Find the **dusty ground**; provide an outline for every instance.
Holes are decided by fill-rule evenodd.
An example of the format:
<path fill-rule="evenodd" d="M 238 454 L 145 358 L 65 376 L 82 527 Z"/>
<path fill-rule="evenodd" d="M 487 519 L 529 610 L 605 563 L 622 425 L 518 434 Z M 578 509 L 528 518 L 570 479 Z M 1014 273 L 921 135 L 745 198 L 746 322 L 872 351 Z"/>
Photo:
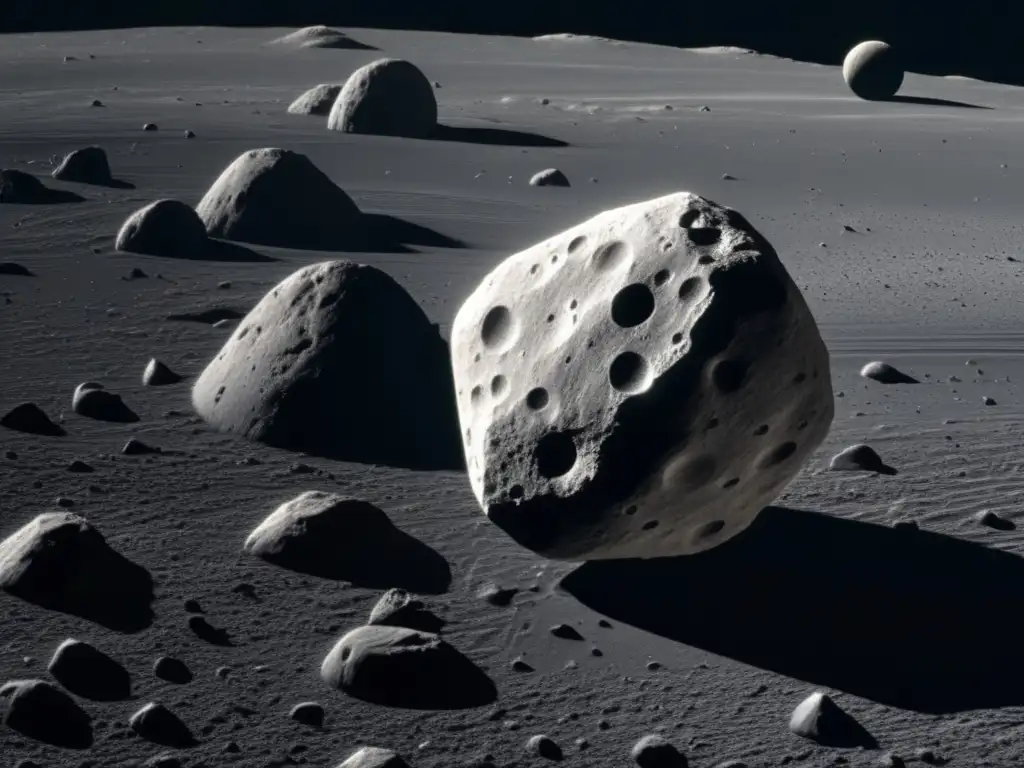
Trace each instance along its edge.
<path fill-rule="evenodd" d="M 61 751 L 0 730 L 4 764 L 31 757 L 46 766 L 114 765 L 167 752 L 126 730 L 127 717 L 148 700 L 167 703 L 201 736 L 201 745 L 178 754 L 186 766 L 334 765 L 363 743 L 395 748 L 415 766 L 451 766 L 490 754 L 499 766 L 541 760 L 522 751 L 531 734 L 546 733 L 561 744 L 571 765 L 622 765 L 637 738 L 660 729 L 700 767 L 739 758 L 751 765 L 870 765 L 888 750 L 908 758 L 924 747 L 956 765 L 1013 766 L 1024 754 L 1024 692 L 1018 607 L 1024 581 L 1021 534 L 980 527 L 971 516 L 985 508 L 1015 519 L 1021 492 L 1021 324 L 1018 191 L 1024 162 L 1019 135 L 1024 114 L 1014 89 L 972 81 L 907 76 L 901 103 L 865 104 L 845 90 L 839 71 L 728 50 L 702 53 L 586 40 L 537 41 L 348 29 L 381 51 L 291 50 L 265 44 L 289 30 L 168 29 L 8 36 L 0 48 L 0 166 L 49 175 L 52 157 L 94 143 L 107 149 L 115 176 L 136 185 L 132 191 L 52 182 L 88 198 L 81 204 L 0 207 L 0 260 L 25 264 L 36 277 L 0 276 L 0 410 L 29 399 L 66 420 L 67 438 L 36 438 L 3 429 L 0 447 L 17 455 L 0 461 L 0 527 L 6 533 L 65 498 L 157 580 L 156 622 L 142 633 L 124 634 L 2 596 L 0 679 L 43 676 L 51 652 L 68 636 L 90 641 L 126 664 L 135 677 L 136 702 L 83 704 L 102 724 L 91 752 Z M 781 500 L 742 541 L 688 562 L 584 569 L 560 587 L 571 566 L 545 562 L 516 547 L 482 517 L 461 474 L 402 472 L 295 456 L 213 433 L 190 414 L 188 383 L 149 390 L 139 380 L 151 355 L 196 376 L 230 331 L 165 319 L 169 313 L 220 306 L 247 310 L 280 278 L 331 254 L 256 248 L 277 261 L 262 263 L 187 262 L 115 253 L 113 235 L 131 210 L 163 196 L 195 203 L 224 166 L 243 150 L 268 145 L 304 152 L 365 209 L 402 216 L 468 242 L 470 248 L 358 257 L 393 274 L 446 330 L 463 297 L 500 259 L 609 207 L 686 189 L 739 209 L 772 242 L 808 299 L 832 353 L 837 413 L 831 436 Z M 500 689 L 496 706 L 460 712 L 387 711 L 328 690 L 317 677 L 320 660 L 341 633 L 363 621 L 378 593 L 276 569 L 240 552 L 246 534 L 279 503 L 308 489 L 341 490 L 380 504 L 404 528 L 443 553 L 454 571 L 450 593 L 428 600 L 451 623 L 446 635 L 485 669 Z M 350 136 L 326 131 L 324 119 L 285 114 L 290 101 L 316 83 L 338 81 L 380 54 L 411 59 L 437 82 L 442 123 L 463 128 L 462 141 L 418 141 Z M 826 750 L 787 732 L 790 711 L 816 688 L 825 688 L 876 737 L 879 750 Z M 121 394 L 144 419 L 137 425 L 105 425 L 70 413 L 73 387 L 94 378 Z M 829 456 L 855 442 L 869 442 L 900 474 L 890 477 L 826 473 Z M 183 603 L 191 597 L 234 639 L 231 647 L 206 645 L 188 631 Z M 858 378 L 861 364 L 882 358 L 924 379 L 921 385 L 885 387 Z M 150 670 L 160 655 L 178 656 L 197 674 L 189 686 L 164 684 Z M 328 709 L 325 729 L 309 729 L 287 718 L 291 705 L 312 698 Z M 490 606 L 475 594 L 489 581 L 523 590 L 508 608 Z M 493 129 L 544 135 L 566 147 L 501 145 Z M 529 187 L 529 176 L 552 165 L 567 173 L 571 189 Z M 123 457 L 119 449 L 130 435 L 179 454 Z M 557 640 L 547 629 L 558 621 L 575 625 L 585 641 Z M 76 458 L 97 468 L 87 476 L 65 471 Z M 916 520 L 923 532 L 891 529 L 896 520 Z M 509 668 L 518 655 L 537 669 L 525 674 Z M 241 582 L 255 586 L 255 599 L 232 591 Z M 148 279 L 123 280 L 137 266 Z M 300 461 L 318 473 L 294 473 Z"/>

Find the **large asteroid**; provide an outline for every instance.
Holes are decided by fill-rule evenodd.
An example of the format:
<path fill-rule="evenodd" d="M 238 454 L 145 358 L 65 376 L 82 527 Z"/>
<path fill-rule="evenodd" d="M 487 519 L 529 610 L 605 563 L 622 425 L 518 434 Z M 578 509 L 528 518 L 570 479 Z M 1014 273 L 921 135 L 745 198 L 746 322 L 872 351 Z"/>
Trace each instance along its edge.
<path fill-rule="evenodd" d="M 265 148 L 246 151 L 236 158 L 220 175 L 197 205 L 196 210 L 210 236 L 231 240 L 279 247 L 332 249 L 352 240 L 360 212 L 355 203 L 303 154 L 278 148 Z"/>
<path fill-rule="evenodd" d="M 892 98 L 898 91 L 903 82 L 904 74 L 903 66 L 896 52 L 885 42 L 874 40 L 860 42 L 849 51 L 844 59 L 842 70 L 843 77 L 849 88 L 859 97 L 866 100 L 883 100 Z"/>
<path fill-rule="evenodd" d="M 447 345 L 413 298 L 391 277 L 376 268 L 345 261 L 330 261 L 304 267 L 273 288 L 244 319 L 194 384 L 192 399 L 196 411 L 214 427 L 282 448 L 351 461 L 426 469 L 461 468 L 462 461 Z"/>
<path fill-rule="evenodd" d="M 357 69 L 345 83 L 328 117 L 328 129 L 350 133 L 415 138 L 426 138 L 436 131 L 438 112 L 436 98 L 431 83 L 416 66 L 404 60 L 385 57 Z"/>
<path fill-rule="evenodd" d="M 161 199 L 147 205 L 131 214 L 118 232 L 115 242 L 115 250 L 141 254 L 177 258 L 198 258 L 208 247 L 205 228 L 196 211 L 184 203 L 173 199 Z"/>
<path fill-rule="evenodd" d="M 308 90 L 292 102 L 287 109 L 287 113 L 299 115 L 328 116 L 330 112 L 342 86 L 338 84 L 320 84 Z"/>
<path fill-rule="evenodd" d="M 688 193 L 678 193 L 606 212 L 507 259 L 491 272 L 460 309 L 452 330 L 452 357 L 471 486 L 487 516 L 520 543 L 550 558 L 571 560 L 682 555 L 709 549 L 738 534 L 780 493 L 827 434 L 834 413 L 828 354 L 810 311 L 770 244 L 737 212 Z"/>
<path fill-rule="evenodd" d="M 72 697 L 52 684 L 39 680 L 19 680 L 6 683 L 0 689 L 0 706 L 4 707 L 3 724 L 26 737 L 59 747 L 84 750 L 93 745 L 93 730 L 90 716 L 82 709 Z"/>

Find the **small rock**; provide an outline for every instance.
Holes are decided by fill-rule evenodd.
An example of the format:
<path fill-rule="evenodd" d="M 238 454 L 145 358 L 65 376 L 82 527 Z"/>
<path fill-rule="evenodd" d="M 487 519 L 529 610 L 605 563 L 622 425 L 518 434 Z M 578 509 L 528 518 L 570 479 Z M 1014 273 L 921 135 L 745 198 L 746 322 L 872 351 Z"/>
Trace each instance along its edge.
<path fill-rule="evenodd" d="M 190 629 L 196 636 L 205 641 L 214 645 L 227 646 L 231 645 L 227 632 L 224 630 L 213 626 L 202 615 L 193 615 L 188 618 L 187 623 Z"/>
<path fill-rule="evenodd" d="M 913 384 L 920 383 L 918 380 L 902 372 L 887 363 L 879 361 L 875 361 L 867 364 L 860 370 L 860 376 L 885 384 Z"/>
<path fill-rule="evenodd" d="M 47 682 L 38 680 L 19 680 L 0 685 L 0 701 L 5 703 L 4 725 L 28 738 L 48 744 L 71 749 L 87 749 L 93 745 L 93 730 L 90 717 L 66 692 Z"/>
<path fill-rule="evenodd" d="M 142 381 L 145 386 L 164 386 L 180 382 L 183 378 L 173 371 L 165 364 L 155 358 L 149 361 L 142 375 Z"/>
<path fill-rule="evenodd" d="M 640 768 L 686 768 L 688 763 L 686 757 L 676 749 L 676 747 L 663 737 L 656 734 L 651 734 L 643 737 L 632 747 L 631 756 Z"/>
<path fill-rule="evenodd" d="M 531 672 L 535 671 L 533 666 L 528 663 L 521 657 L 517 657 L 511 662 L 511 666 L 514 671 L 521 672 Z"/>
<path fill-rule="evenodd" d="M 149 703 L 132 715 L 129 721 L 129 726 L 141 737 L 149 741 L 171 747 L 187 747 L 195 744 L 195 740 L 188 728 L 175 714 L 161 704 L 155 703 Z"/>
<path fill-rule="evenodd" d="M 860 724 L 838 706 L 831 697 L 822 692 L 815 692 L 806 698 L 794 711 L 790 719 L 789 728 L 792 733 L 826 746 L 838 747 L 873 746 L 874 742 Z"/>
<path fill-rule="evenodd" d="M 530 178 L 529 183 L 532 186 L 545 186 L 570 187 L 569 181 L 565 174 L 559 170 L 554 168 L 549 168 L 536 173 Z"/>
<path fill-rule="evenodd" d="M 558 624 L 550 628 L 550 633 L 554 636 L 562 639 L 582 641 L 585 638 L 573 627 L 566 624 Z"/>
<path fill-rule="evenodd" d="M 76 460 L 67 466 L 67 471 L 75 473 L 91 473 L 95 471 L 93 467 L 82 461 Z"/>
<path fill-rule="evenodd" d="M 721 177 L 722 180 L 736 180 L 736 177 L 733 176 L 727 173 L 723 173 Z"/>
<path fill-rule="evenodd" d="M 57 497 L 55 502 L 58 507 L 65 508 L 69 508 L 73 507 L 75 503 L 72 499 L 65 497 Z"/>
<path fill-rule="evenodd" d="M 130 438 L 123 447 L 121 451 L 123 455 L 139 455 L 158 454 L 162 452 L 160 448 L 151 446 L 135 438 Z"/>
<path fill-rule="evenodd" d="M 117 701 L 129 698 L 131 694 L 131 680 L 128 671 L 118 662 L 88 643 L 73 639 L 67 639 L 59 646 L 50 661 L 48 667 L 50 674 L 68 690 L 79 696 L 98 701 Z"/>
<path fill-rule="evenodd" d="M 187 684 L 194 679 L 194 675 L 185 663 L 174 657 L 160 657 L 154 662 L 153 671 L 155 676 L 166 681 L 176 684 L 181 685 Z"/>
<path fill-rule="evenodd" d="M 304 702 L 296 705 L 291 709 L 289 716 L 294 720 L 303 724 L 318 728 L 323 726 L 325 715 L 324 709 L 321 704 L 314 702 Z"/>
<path fill-rule="evenodd" d="M 527 752 L 534 754 L 549 760 L 558 761 L 563 760 L 563 752 L 556 742 L 546 735 L 535 735 L 529 739 L 526 745 Z"/>
<path fill-rule="evenodd" d="M 91 102 L 91 106 L 95 108 L 103 107 L 105 106 L 100 100 L 96 99 L 95 99 Z"/>
<path fill-rule="evenodd" d="M 165 753 L 152 757 L 145 761 L 144 768 L 182 768 L 182 764 L 179 758 L 170 753 Z"/>
<path fill-rule="evenodd" d="M 12 262 L 0 262 L 0 275 L 11 276 L 17 276 L 30 277 L 35 275 L 29 269 L 18 263 Z"/>
<path fill-rule="evenodd" d="M 336 768 L 409 768 L 405 760 L 392 750 L 370 746 L 359 749 L 342 762 Z"/>
<path fill-rule="evenodd" d="M 45 436 L 62 436 L 66 434 L 65 430 L 60 426 L 52 421 L 35 403 L 27 402 L 16 406 L 0 419 L 0 425 L 16 431 Z"/>
<path fill-rule="evenodd" d="M 873 448 L 864 444 L 858 444 L 847 448 L 834 456 L 830 462 L 829 469 L 833 471 L 866 471 L 889 475 L 897 475 L 897 470 L 885 464 L 881 458 Z"/>
<path fill-rule="evenodd" d="M 75 390 L 72 401 L 72 410 L 77 414 L 98 420 L 122 423 L 134 423 L 141 419 L 124 403 L 120 396 L 105 389 L 102 384 L 94 382 L 86 382 L 79 385 Z"/>
<path fill-rule="evenodd" d="M 992 397 L 986 396 L 982 398 L 985 406 L 994 406 L 998 404 Z"/>
<path fill-rule="evenodd" d="M 492 605 L 503 607 L 509 605 L 518 592 L 517 588 L 502 588 L 495 584 L 491 583 L 481 588 L 478 593 L 478 597 Z"/>
<path fill-rule="evenodd" d="M 191 130 L 186 130 L 183 135 L 185 139 L 191 139 L 195 138 L 195 133 Z"/>
<path fill-rule="evenodd" d="M 980 511 L 974 516 L 976 521 L 979 525 L 997 530 L 1004 531 L 1014 530 L 1016 527 L 1014 522 L 1001 516 L 992 510 L 986 509 Z"/>
<path fill-rule="evenodd" d="M 188 599 L 184 601 L 183 606 L 185 610 L 190 613 L 204 613 L 203 609 L 198 601 L 194 599 Z"/>
<path fill-rule="evenodd" d="M 157 131 L 158 129 L 157 125 L 150 123 L 146 123 L 141 130 L 149 132 L 153 131 Z"/>
<path fill-rule="evenodd" d="M 444 626 L 445 622 L 428 610 L 425 604 L 402 589 L 392 588 L 379 599 L 372 610 L 367 624 L 403 627 L 429 632 L 438 632 Z"/>

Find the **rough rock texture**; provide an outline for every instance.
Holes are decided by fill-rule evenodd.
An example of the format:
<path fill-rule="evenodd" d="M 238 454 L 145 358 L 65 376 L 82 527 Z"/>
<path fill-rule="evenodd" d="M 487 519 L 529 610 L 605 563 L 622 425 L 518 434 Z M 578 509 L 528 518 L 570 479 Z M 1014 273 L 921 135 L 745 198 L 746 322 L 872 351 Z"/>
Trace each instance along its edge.
<path fill-rule="evenodd" d="M 404 759 L 392 750 L 370 746 L 359 749 L 336 767 L 339 768 L 408 768 L 408 765 Z"/>
<path fill-rule="evenodd" d="M 180 382 L 183 377 L 176 373 L 160 360 L 154 358 L 149 361 L 142 375 L 142 381 L 145 386 L 165 386 Z"/>
<path fill-rule="evenodd" d="M 300 115 L 328 116 L 342 87 L 340 84 L 320 84 L 308 90 L 292 102 L 287 109 L 287 113 Z"/>
<path fill-rule="evenodd" d="M 852 48 L 845 57 L 842 70 L 843 76 L 849 88 L 860 98 L 870 100 L 882 100 L 892 98 L 898 91 L 903 82 L 904 74 L 903 65 L 895 51 L 886 43 L 875 40 L 861 42 Z"/>
<path fill-rule="evenodd" d="M 564 173 L 557 169 L 550 168 L 540 171 L 530 178 L 529 184 L 533 186 L 548 186 L 569 187 L 570 183 Z"/>
<path fill-rule="evenodd" d="M 31 434 L 47 436 L 62 436 L 67 433 L 61 426 L 53 422 L 45 412 L 35 404 L 30 402 L 17 405 L 0 418 L 0 425 L 13 430 Z"/>
<path fill-rule="evenodd" d="M 355 203 L 303 154 L 278 148 L 263 148 L 246 151 L 236 158 L 219 176 L 195 208 L 210 236 L 230 240 L 281 247 L 335 248 L 351 239 L 360 213 Z"/>
<path fill-rule="evenodd" d="M 93 745 L 93 731 L 90 717 L 68 694 L 49 683 L 39 680 L 20 680 L 6 683 L 0 689 L 0 706 L 4 707 L 3 724 L 29 738 L 56 746 L 72 749 L 87 749 Z"/>
<path fill-rule="evenodd" d="M 404 627 L 411 629 L 429 632 L 438 632 L 444 626 L 445 622 L 428 610 L 424 602 L 414 597 L 404 590 L 392 588 L 382 595 L 371 611 L 368 621 L 368 625 L 380 625 Z"/>
<path fill-rule="evenodd" d="M 162 199 L 149 204 L 130 215 L 117 234 L 114 247 L 120 251 L 175 258 L 194 258 L 207 247 L 207 237 L 203 223 L 194 209 L 179 201 L 170 199 Z"/>
<path fill-rule="evenodd" d="M 141 737 L 149 741 L 166 746 L 181 748 L 191 746 L 197 742 L 186 725 L 178 716 L 161 704 L 157 703 L 148 703 L 129 718 L 129 726 Z"/>
<path fill-rule="evenodd" d="M 819 691 L 808 696 L 793 712 L 789 724 L 789 730 L 796 735 L 806 738 L 826 746 L 839 747 L 848 747 L 861 746 L 871 748 L 875 746 L 874 740 L 857 721 L 839 707 L 829 695 Z"/>
<path fill-rule="evenodd" d="M 269 562 L 297 571 L 328 578 L 348 580 L 366 586 L 402 586 L 418 591 L 435 593 L 445 590 L 450 579 L 450 571 L 444 559 L 433 550 L 394 526 L 384 511 L 367 502 L 332 493 L 307 491 L 277 507 L 246 539 L 244 550 Z"/>
<path fill-rule="evenodd" d="M 424 709 L 456 709 L 479 706 L 493 701 L 496 696 L 494 685 L 473 663 L 435 634 L 398 627 L 382 626 L 364 626 L 353 630 L 341 638 L 325 658 L 321 667 L 321 676 L 325 683 L 354 697 L 382 705 Z"/>
<path fill-rule="evenodd" d="M 93 419 L 123 423 L 133 423 L 139 421 L 139 417 L 125 404 L 120 396 L 105 389 L 102 384 L 94 382 L 85 382 L 77 386 L 72 399 L 72 410 L 77 414 Z"/>
<path fill-rule="evenodd" d="M 209 424 L 277 447 L 351 461 L 421 468 L 459 468 L 463 466 L 447 345 L 412 297 L 391 277 L 376 268 L 345 261 L 333 261 L 306 266 L 281 282 L 252 309 L 195 383 L 191 398 L 196 410 Z"/>
<path fill-rule="evenodd" d="M 328 129 L 350 133 L 417 138 L 426 138 L 436 130 L 438 113 L 435 93 L 430 81 L 415 65 L 402 59 L 384 58 L 370 63 L 355 71 L 345 83 L 328 117 Z"/>
<path fill-rule="evenodd" d="M 835 471 L 866 471 L 889 475 L 896 475 L 898 470 L 885 464 L 877 452 L 867 444 L 858 444 L 847 448 L 831 458 L 829 469 Z"/>
<path fill-rule="evenodd" d="M 73 151 L 66 155 L 60 164 L 51 174 L 53 178 L 60 180 L 99 185 L 110 185 L 113 181 L 106 152 L 100 146 L 92 146 Z"/>
<path fill-rule="evenodd" d="M 358 42 L 339 30 L 322 25 L 305 27 L 271 41 L 274 44 L 297 48 L 321 48 L 359 50 L 376 50 L 371 46 Z"/>
<path fill-rule="evenodd" d="M 509 258 L 492 271 L 459 310 L 452 329 L 452 356 L 464 446 L 472 488 L 488 517 L 520 543 L 548 557 L 569 560 L 682 555 L 709 549 L 738 534 L 780 493 L 827 434 L 834 413 L 828 354 L 809 309 L 770 245 L 739 213 L 689 193 L 677 193 L 604 213 Z"/>
<path fill-rule="evenodd" d="M 49 673 L 68 690 L 84 698 L 100 701 L 115 701 L 127 699 L 131 696 L 131 679 L 127 670 L 118 662 L 88 643 L 74 639 L 67 639 L 57 648 L 48 666 Z"/>

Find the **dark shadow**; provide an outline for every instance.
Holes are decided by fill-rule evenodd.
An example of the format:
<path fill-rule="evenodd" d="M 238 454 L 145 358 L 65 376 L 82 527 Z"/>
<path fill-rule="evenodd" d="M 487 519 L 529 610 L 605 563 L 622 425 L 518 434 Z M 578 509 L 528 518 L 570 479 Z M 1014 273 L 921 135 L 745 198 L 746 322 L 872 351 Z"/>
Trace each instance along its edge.
<path fill-rule="evenodd" d="M 531 132 L 507 129 L 484 127 L 461 127 L 442 125 L 438 125 L 435 132 L 431 137 L 433 140 L 491 145 L 526 147 L 545 147 L 549 148 L 570 146 L 567 142 Z"/>
<path fill-rule="evenodd" d="M 2 724 L 28 738 L 57 747 L 80 750 L 89 749 L 95 743 L 91 717 L 65 692 L 47 682 L 36 680 L 21 680 L 8 683 L 0 687 L 0 700 L 6 705 Z"/>
<path fill-rule="evenodd" d="M 112 178 L 103 179 L 99 178 L 78 178 L 71 176 L 54 176 L 58 181 L 84 184 L 90 186 L 122 190 L 132 190 L 136 189 L 136 185 L 129 182 Z"/>
<path fill-rule="evenodd" d="M 71 640 L 64 643 L 55 654 L 48 667 L 48 671 L 64 688 L 80 697 L 96 701 L 121 701 L 131 698 L 131 678 L 129 673 L 120 663 L 88 644 Z"/>
<path fill-rule="evenodd" d="M 247 314 L 229 307 L 214 307 L 209 309 L 193 312 L 177 313 L 167 314 L 166 319 L 171 321 L 194 322 L 208 324 L 212 325 L 223 320 L 237 320 L 242 318 Z"/>
<path fill-rule="evenodd" d="M 988 110 L 994 109 L 992 107 L 951 100 L 926 97 L 896 95 L 887 99 L 879 100 L 882 101 L 929 106 L 940 106 Z"/>
<path fill-rule="evenodd" d="M 64 436 L 66 432 L 63 427 L 52 421 L 43 410 L 33 403 L 28 402 L 17 405 L 0 419 L 0 425 L 13 430 L 29 434 L 33 434 L 41 436 Z"/>
<path fill-rule="evenodd" d="M 360 251 L 384 253 L 400 253 L 415 252 L 409 246 L 418 246 L 434 248 L 466 248 L 466 244 L 459 240 L 445 235 L 425 226 L 413 223 L 391 215 L 365 212 L 361 214 L 351 241 L 345 243 L 336 250 L 347 251 Z"/>
<path fill-rule="evenodd" d="M 9 200 L 0 198 L 0 203 L 4 203 L 30 205 L 43 205 L 73 203 L 78 203 L 85 202 L 86 198 L 72 191 L 52 188 L 44 188 L 39 194 L 31 198 Z"/>
<path fill-rule="evenodd" d="M 191 258 L 198 261 L 213 261 L 243 263 L 260 263 L 275 262 L 279 260 L 267 255 L 253 250 L 237 243 L 210 238 L 203 249 L 199 250 Z"/>
<path fill-rule="evenodd" d="M 29 277 L 36 276 L 27 267 L 15 262 L 0 262 L 0 275 Z"/>
<path fill-rule="evenodd" d="M 225 647 L 231 647 L 233 644 L 228 633 L 224 630 L 213 626 L 202 615 L 194 615 L 189 617 L 187 622 L 190 629 L 198 638 L 210 644 Z"/>
<path fill-rule="evenodd" d="M 1024 558 L 958 539 L 906 527 L 897 529 L 835 518 L 811 512 L 769 506 L 746 532 L 713 550 L 691 557 L 591 562 L 571 572 L 560 586 L 582 603 L 607 616 L 664 637 L 767 670 L 904 709 L 936 714 L 1024 705 L 1024 671 L 1017 658 L 1024 632 L 1017 607 L 1024 584 Z"/>

